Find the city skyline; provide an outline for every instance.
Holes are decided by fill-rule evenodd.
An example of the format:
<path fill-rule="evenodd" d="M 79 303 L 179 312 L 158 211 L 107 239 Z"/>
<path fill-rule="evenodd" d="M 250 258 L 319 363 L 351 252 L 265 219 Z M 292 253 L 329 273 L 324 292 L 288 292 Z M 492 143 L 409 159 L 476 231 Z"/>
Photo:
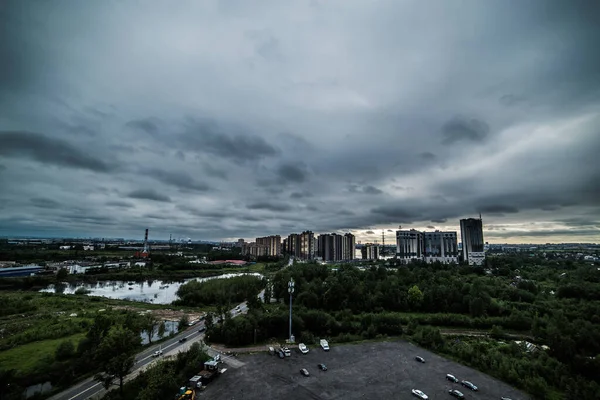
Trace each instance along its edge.
<path fill-rule="evenodd" d="M 542 0 L 515 5 L 510 2 L 382 1 L 375 4 L 359 1 L 256 2 L 178 1 L 176 7 L 161 1 L 135 2 L 28 2 L 8 0 L 0 12 L 0 59 L 0 92 L 0 236 L 89 237 L 143 237 L 144 228 L 150 228 L 150 240 L 175 236 L 198 240 L 231 241 L 305 231 L 355 234 L 357 243 L 380 241 L 382 228 L 392 245 L 397 229 L 457 231 L 460 237 L 459 219 L 483 216 L 484 240 L 490 243 L 524 243 L 599 242 L 600 233 L 600 136 L 596 130 L 600 123 L 600 60 L 595 49 L 600 30 L 596 20 L 598 5 L 591 1 L 576 8 L 567 3 Z"/>

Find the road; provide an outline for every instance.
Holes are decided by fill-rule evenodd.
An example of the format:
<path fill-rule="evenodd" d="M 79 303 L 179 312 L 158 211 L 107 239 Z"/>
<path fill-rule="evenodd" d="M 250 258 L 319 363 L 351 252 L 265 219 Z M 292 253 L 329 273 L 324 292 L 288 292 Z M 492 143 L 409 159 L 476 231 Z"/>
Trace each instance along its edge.
<path fill-rule="evenodd" d="M 164 357 L 174 356 L 179 352 L 187 351 L 193 343 L 200 341 L 204 338 L 204 333 L 200 333 L 199 330 L 205 327 L 203 320 L 194 325 L 166 340 L 158 345 L 153 345 L 136 355 L 136 363 L 132 371 L 124 381 L 129 381 L 160 359 L 151 356 L 155 351 L 161 349 Z M 106 392 L 101 383 L 97 382 L 92 378 L 88 378 L 72 387 L 49 398 L 49 400 L 81 400 L 98 399 L 102 397 Z M 221 355 L 222 360 L 231 367 L 238 368 L 244 365 L 244 363 L 232 357 Z M 246 313 L 248 309 L 246 302 L 240 304 L 230 311 L 233 317 Z M 209 355 L 214 357 L 219 352 L 209 347 L 207 351 Z M 181 343 L 178 341 L 183 338 L 187 338 L 185 342 Z M 262 291 L 259 296 L 263 295 L 265 291 Z"/>

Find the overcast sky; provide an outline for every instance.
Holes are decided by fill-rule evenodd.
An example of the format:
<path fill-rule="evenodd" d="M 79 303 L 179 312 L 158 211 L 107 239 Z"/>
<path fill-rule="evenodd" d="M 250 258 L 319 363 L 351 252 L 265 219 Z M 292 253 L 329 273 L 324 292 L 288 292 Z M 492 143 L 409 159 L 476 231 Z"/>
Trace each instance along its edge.
<path fill-rule="evenodd" d="M 188 238 L 199 240 L 235 239 L 312 230 L 317 233 L 353 231 L 359 241 L 379 240 L 384 229 L 387 241 L 394 242 L 396 228 L 459 230 L 459 218 L 483 215 L 485 240 L 491 243 L 600 242 L 600 1 L 498 0 L 280 1 L 18 0 L 0 2 L 0 235 L 140 237 L 148 226 L 151 239 Z"/>

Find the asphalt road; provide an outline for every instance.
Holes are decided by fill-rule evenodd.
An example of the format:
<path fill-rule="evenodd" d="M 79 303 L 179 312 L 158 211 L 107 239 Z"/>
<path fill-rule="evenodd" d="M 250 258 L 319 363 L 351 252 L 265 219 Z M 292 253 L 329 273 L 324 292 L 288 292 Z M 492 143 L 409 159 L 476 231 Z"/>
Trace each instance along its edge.
<path fill-rule="evenodd" d="M 175 355 L 180 351 L 187 351 L 192 344 L 204 338 L 204 333 L 198 333 L 199 329 L 204 327 L 204 321 L 200 321 L 194 325 L 166 340 L 158 345 L 153 345 L 146 349 L 136 355 L 136 363 L 132 371 L 126 379 L 127 382 L 160 358 L 152 357 L 153 353 L 160 348 L 163 352 L 163 357 Z M 80 382 L 68 389 L 49 398 L 49 400 L 84 400 L 101 398 L 106 392 L 101 383 L 91 378 Z M 245 364 L 234 358 L 222 356 L 222 358 L 230 367 L 239 368 Z M 235 308 L 230 311 L 233 317 L 249 311 L 245 302 L 238 305 L 239 309 Z M 210 348 L 208 350 L 209 355 L 214 356 L 218 353 Z M 184 337 L 188 339 L 185 343 L 180 343 L 179 340 Z"/>
<path fill-rule="evenodd" d="M 498 400 L 503 395 L 515 400 L 529 399 L 527 395 L 492 377 L 434 354 L 403 341 L 350 345 L 333 345 L 328 353 L 313 345 L 307 355 L 302 354 L 296 349 L 292 351 L 292 356 L 283 360 L 263 352 L 251 355 L 239 355 L 239 360 L 247 364 L 244 368 L 232 369 L 206 387 L 200 397 L 213 400 L 312 399 L 319 400 L 342 399 L 375 399 L 379 400 L 416 399 L 410 390 L 419 389 L 426 393 L 430 399 L 451 400 L 448 389 L 458 389 L 465 395 L 465 399 Z M 461 380 L 469 380 L 480 388 L 477 393 L 445 380 L 446 373 L 451 373 Z M 326 363 L 328 371 L 320 371 L 316 366 L 320 363 Z M 413 359 L 417 355 L 424 357 L 427 363 L 422 364 Z M 310 374 L 308 378 L 300 374 L 301 368 L 306 368 Z"/>

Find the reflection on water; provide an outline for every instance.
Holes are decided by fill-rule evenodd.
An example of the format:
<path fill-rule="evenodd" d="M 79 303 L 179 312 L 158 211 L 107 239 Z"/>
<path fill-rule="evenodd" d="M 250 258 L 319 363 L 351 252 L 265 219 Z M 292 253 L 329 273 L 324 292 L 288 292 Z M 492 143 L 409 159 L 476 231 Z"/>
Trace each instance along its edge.
<path fill-rule="evenodd" d="M 176 293 L 180 286 L 188 281 L 195 280 L 201 282 L 207 281 L 213 279 L 229 278 L 244 275 L 251 275 L 261 277 L 263 275 L 256 273 L 234 273 L 202 278 L 195 278 L 189 279 L 179 282 L 171 282 L 156 280 L 151 280 L 140 282 L 112 281 L 105 281 L 94 283 L 84 283 L 74 284 L 60 283 L 55 285 L 51 285 L 46 288 L 41 290 L 41 292 L 74 294 L 77 289 L 83 288 L 89 291 L 86 295 L 95 296 L 99 296 L 116 299 L 128 300 L 158 304 L 169 304 L 178 298 Z"/>

